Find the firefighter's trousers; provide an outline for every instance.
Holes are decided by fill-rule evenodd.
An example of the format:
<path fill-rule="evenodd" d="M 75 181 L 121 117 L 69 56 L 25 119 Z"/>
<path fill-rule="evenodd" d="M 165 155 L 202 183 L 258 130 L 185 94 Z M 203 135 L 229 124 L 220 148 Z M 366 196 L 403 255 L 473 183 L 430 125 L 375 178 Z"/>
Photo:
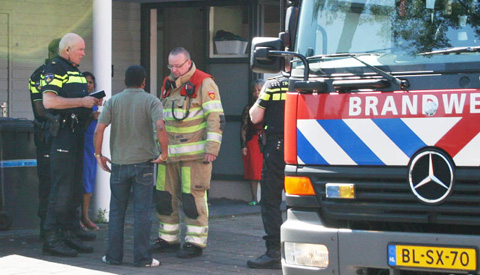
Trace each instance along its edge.
<path fill-rule="evenodd" d="M 192 161 L 183 161 L 158 165 L 155 198 L 157 214 L 159 221 L 159 237 L 164 240 L 170 243 L 179 243 L 181 234 L 181 223 L 179 210 L 181 206 L 185 215 L 185 224 L 186 228 L 185 241 L 202 248 L 206 247 L 208 235 L 208 216 L 207 191 L 210 186 L 212 163 L 204 163 L 203 160 L 194 160 Z"/>

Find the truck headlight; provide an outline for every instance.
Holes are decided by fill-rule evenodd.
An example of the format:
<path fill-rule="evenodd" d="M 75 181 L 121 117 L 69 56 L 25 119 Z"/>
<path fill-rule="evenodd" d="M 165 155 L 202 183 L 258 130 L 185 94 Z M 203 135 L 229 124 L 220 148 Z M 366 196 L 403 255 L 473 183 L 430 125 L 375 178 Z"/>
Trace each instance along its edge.
<path fill-rule="evenodd" d="M 284 245 L 285 262 L 288 264 L 308 266 L 323 268 L 327 267 L 329 263 L 329 253 L 327 248 L 325 245 L 317 244 L 301 243 L 285 242 Z"/>

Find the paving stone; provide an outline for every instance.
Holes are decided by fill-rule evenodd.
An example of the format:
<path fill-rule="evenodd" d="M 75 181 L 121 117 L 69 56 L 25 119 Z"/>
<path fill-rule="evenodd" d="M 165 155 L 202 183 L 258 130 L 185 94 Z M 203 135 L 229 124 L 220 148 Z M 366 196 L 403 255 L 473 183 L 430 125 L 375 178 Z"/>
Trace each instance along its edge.
<path fill-rule="evenodd" d="M 210 202 L 210 228 L 208 244 L 201 257 L 190 259 L 183 259 L 177 258 L 174 252 L 164 253 L 154 253 L 154 258 L 161 260 L 162 266 L 155 268 L 138 268 L 133 265 L 133 214 L 131 203 L 127 212 L 125 231 L 124 260 L 121 266 L 107 265 L 101 262 L 101 258 L 104 254 L 106 247 L 108 228 L 108 224 L 99 224 L 100 230 L 92 232 L 97 233 L 97 240 L 88 243 L 94 247 L 94 252 L 90 254 L 81 254 L 74 258 L 68 258 L 56 257 L 42 254 L 42 243 L 38 237 L 38 229 L 22 230 L 0 231 L 0 270 L 2 275 L 33 274 L 66 274 L 70 275 L 83 274 L 103 275 L 114 274 L 219 274 L 282 274 L 281 270 L 257 270 L 249 269 L 246 265 L 247 260 L 255 258 L 264 253 L 266 247 L 262 238 L 264 233 L 261 219 L 259 206 L 248 206 L 246 202 L 226 200 L 215 200 Z M 158 230 L 158 222 L 155 215 L 152 215 L 153 221 L 151 235 L 152 239 L 156 238 Z"/>

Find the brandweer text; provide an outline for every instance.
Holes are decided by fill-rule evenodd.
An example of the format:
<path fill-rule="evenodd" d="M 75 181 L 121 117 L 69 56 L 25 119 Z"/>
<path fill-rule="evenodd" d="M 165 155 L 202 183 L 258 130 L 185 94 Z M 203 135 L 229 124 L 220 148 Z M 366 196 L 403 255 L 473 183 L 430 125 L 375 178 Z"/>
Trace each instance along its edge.
<path fill-rule="evenodd" d="M 468 94 L 464 93 L 458 94 L 453 93 L 449 94 L 443 94 L 435 95 L 431 94 L 417 95 L 388 96 L 382 97 L 383 101 L 381 103 L 378 96 L 364 96 L 366 97 L 355 96 L 349 98 L 349 116 L 370 116 L 415 115 L 421 114 L 428 115 L 435 115 L 436 111 L 442 109 L 445 114 L 461 114 L 468 110 L 471 113 L 480 113 L 480 93 L 474 93 Z M 468 98 L 469 100 L 469 109 L 465 110 Z"/>

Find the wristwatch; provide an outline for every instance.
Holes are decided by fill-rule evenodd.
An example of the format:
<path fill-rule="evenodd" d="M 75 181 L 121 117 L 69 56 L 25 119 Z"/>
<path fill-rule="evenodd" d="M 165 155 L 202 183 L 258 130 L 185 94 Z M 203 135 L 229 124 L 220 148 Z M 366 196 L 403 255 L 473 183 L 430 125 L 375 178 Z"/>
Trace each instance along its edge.
<path fill-rule="evenodd" d="M 94 153 L 94 157 L 101 157 L 102 156 L 100 152 L 100 154 Z"/>

